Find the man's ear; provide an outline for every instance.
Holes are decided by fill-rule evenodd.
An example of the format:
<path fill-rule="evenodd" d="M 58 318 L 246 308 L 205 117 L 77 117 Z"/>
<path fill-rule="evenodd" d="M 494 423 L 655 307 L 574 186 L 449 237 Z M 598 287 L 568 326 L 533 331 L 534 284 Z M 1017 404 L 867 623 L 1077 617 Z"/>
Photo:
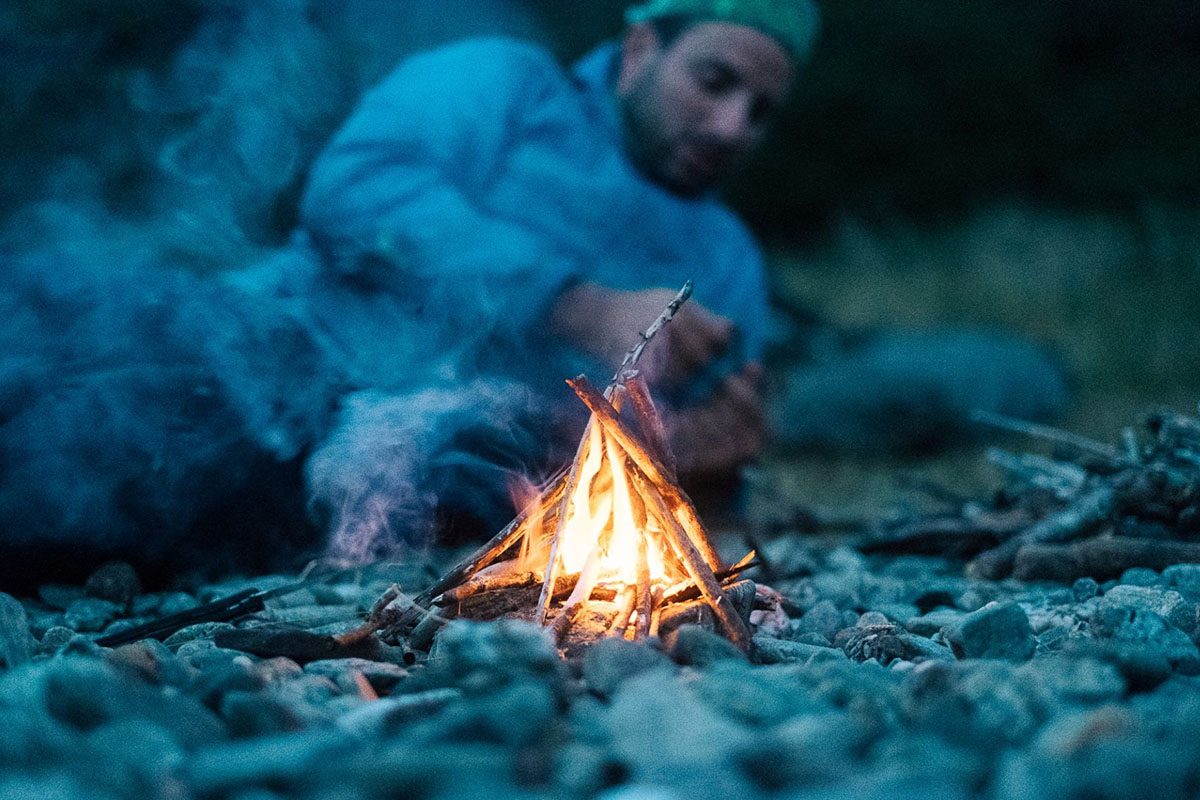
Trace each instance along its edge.
<path fill-rule="evenodd" d="M 628 93 L 636 81 L 646 70 L 660 51 L 660 41 L 653 27 L 648 23 L 643 22 L 629 25 L 622 38 L 620 65 L 616 87 L 618 95 L 624 95 Z"/>

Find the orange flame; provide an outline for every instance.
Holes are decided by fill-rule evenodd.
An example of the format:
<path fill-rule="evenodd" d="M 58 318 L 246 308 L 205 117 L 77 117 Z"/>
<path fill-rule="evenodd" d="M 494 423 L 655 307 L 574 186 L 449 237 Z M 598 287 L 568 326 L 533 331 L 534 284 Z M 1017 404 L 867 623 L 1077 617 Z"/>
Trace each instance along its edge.
<path fill-rule="evenodd" d="M 647 561 L 652 583 L 671 582 L 679 577 L 679 570 L 664 555 L 662 533 L 655 521 L 645 513 L 645 503 L 630 480 L 623 450 L 603 432 L 601 426 L 593 425 L 581 462 L 578 481 L 574 492 L 564 506 L 567 517 L 559 547 L 562 571 L 567 574 L 582 574 L 590 556 L 596 558 L 595 583 L 637 583 L 639 539 L 647 537 Z"/>

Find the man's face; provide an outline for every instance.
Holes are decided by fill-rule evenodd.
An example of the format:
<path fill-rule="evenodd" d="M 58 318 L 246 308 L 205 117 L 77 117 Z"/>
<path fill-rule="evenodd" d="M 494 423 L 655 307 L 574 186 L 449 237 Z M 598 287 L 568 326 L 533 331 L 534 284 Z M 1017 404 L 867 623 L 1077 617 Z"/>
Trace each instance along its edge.
<path fill-rule="evenodd" d="M 738 159 L 759 142 L 774 111 L 782 104 L 790 88 L 793 69 L 785 50 L 773 39 L 757 30 L 729 23 L 707 22 L 690 26 L 664 48 L 650 25 L 633 25 L 625 35 L 617 92 L 624 119 L 627 150 L 640 168 L 675 191 L 689 196 L 701 193 L 727 174 Z"/>

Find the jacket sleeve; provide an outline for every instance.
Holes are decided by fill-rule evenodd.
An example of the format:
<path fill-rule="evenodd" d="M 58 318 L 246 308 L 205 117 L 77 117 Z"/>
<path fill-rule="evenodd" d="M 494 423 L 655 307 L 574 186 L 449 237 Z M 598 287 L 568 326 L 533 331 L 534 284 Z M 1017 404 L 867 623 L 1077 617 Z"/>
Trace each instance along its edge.
<path fill-rule="evenodd" d="M 301 221 L 335 270 L 386 284 L 411 293 L 417 285 L 439 309 L 468 321 L 518 333 L 539 322 L 558 292 L 574 278 L 574 269 L 561 254 L 547 252 L 545 242 L 530 231 L 487 210 L 483 201 L 491 178 L 504 169 L 513 144 L 535 122 L 530 119 L 566 101 L 567 81 L 549 55 L 531 46 L 497 40 L 470 42 L 408 59 L 378 87 L 374 88 L 313 166 L 301 209 Z"/>

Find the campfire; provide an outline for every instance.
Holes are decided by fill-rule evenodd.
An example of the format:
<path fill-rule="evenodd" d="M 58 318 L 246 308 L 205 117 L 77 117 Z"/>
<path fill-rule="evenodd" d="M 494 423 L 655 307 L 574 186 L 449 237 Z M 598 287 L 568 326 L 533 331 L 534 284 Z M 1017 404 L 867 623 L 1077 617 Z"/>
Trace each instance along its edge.
<path fill-rule="evenodd" d="M 675 621 L 707 621 L 743 650 L 751 646 L 747 619 L 754 596 L 754 584 L 732 586 L 753 561 L 753 552 L 729 568 L 722 564 L 699 519 L 693 504 L 678 484 L 664 429 L 645 380 L 634 368 L 645 347 L 691 295 L 690 281 L 630 350 L 609 386 L 601 393 L 583 375 L 567 381 L 591 413 L 571 464 L 538 493 L 508 526 L 415 599 L 412 605 L 386 622 L 384 636 L 393 640 L 404 634 L 419 644 L 449 618 L 492 619 L 503 616 L 525 617 L 550 628 L 564 650 L 607 635 L 632 639 L 658 635 L 665 614 Z M 391 598 L 382 598 L 378 610 L 395 605 Z"/>

